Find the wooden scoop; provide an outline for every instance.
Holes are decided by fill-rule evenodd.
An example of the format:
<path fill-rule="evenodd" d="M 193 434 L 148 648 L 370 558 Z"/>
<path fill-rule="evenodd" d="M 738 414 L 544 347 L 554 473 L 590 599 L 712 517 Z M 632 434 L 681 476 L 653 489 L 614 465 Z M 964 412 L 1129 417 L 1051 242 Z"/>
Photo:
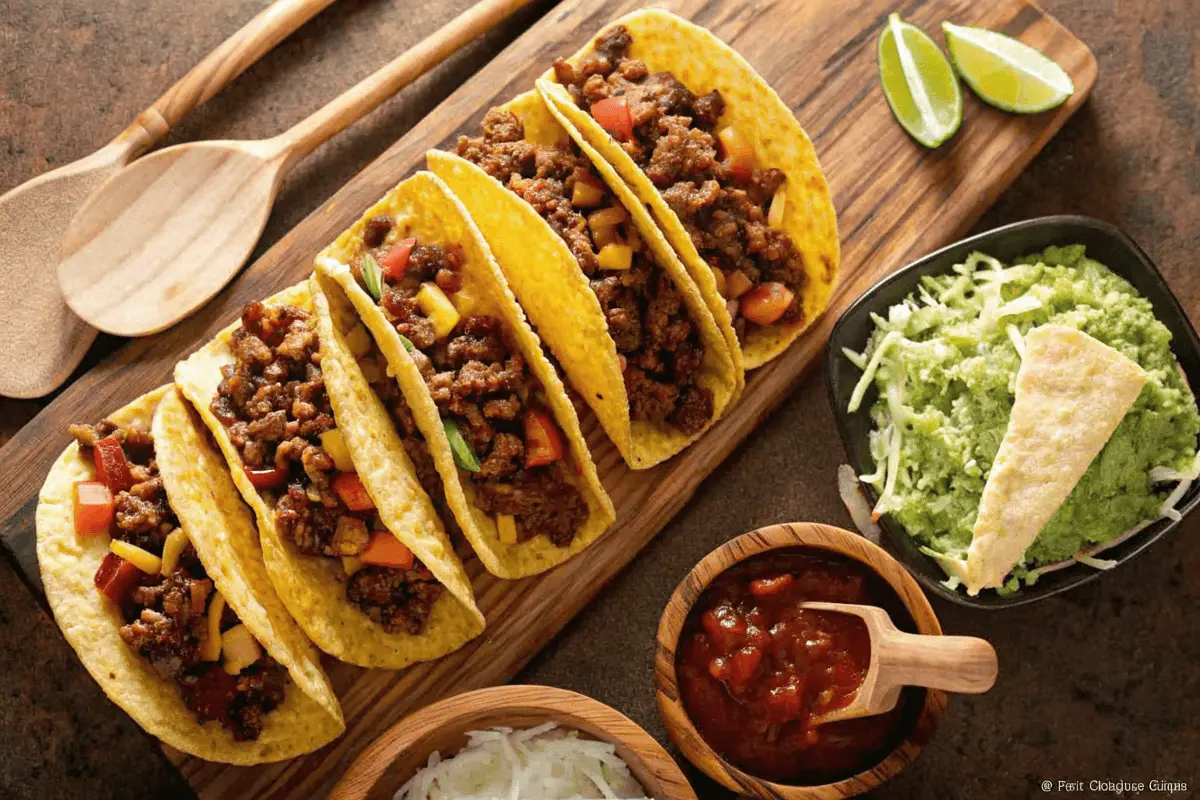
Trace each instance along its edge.
<path fill-rule="evenodd" d="M 869 631 L 871 642 L 870 664 L 866 675 L 851 704 L 812 718 L 815 725 L 884 713 L 896 707 L 902 687 L 918 686 L 968 694 L 984 693 L 994 685 L 998 672 L 998 665 L 994 648 L 986 641 L 976 637 L 919 635 L 899 631 L 883 608 L 863 605 L 821 602 L 804 602 L 801 607 L 806 610 L 836 612 L 856 615 L 863 619 Z"/>
<path fill-rule="evenodd" d="M 292 32 L 334 0 L 279 0 L 254 18 L 183 77 L 110 143 L 91 155 L 30 180 L 0 197 L 0 304 L 6 309 L 0 320 L 0 395 L 23 398 L 37 397 L 52 391 L 73 372 L 94 339 L 97 331 L 72 313 L 62 298 L 55 273 L 59 248 L 70 219 L 96 188 L 160 140 L 191 111 L 208 100 Z"/>
<path fill-rule="evenodd" d="M 63 242 L 58 277 L 66 302 L 79 316 L 101 330 L 124 336 L 139 336 L 163 330 L 197 310 L 229 282 L 249 256 L 262 231 L 282 182 L 292 167 L 322 143 L 377 107 L 386 99 L 531 0 L 484 0 L 305 120 L 278 136 L 267 140 L 199 142 L 174 146 L 139 161 L 103 185 L 74 217 Z"/>

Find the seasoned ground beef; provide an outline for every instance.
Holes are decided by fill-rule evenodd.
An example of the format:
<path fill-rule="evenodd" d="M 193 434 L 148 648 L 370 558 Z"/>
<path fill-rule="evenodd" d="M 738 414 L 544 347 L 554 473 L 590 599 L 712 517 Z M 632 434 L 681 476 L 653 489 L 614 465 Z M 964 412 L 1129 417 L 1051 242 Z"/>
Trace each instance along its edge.
<path fill-rule="evenodd" d="M 348 582 L 348 598 L 365 612 L 371 619 L 380 624 L 390 633 L 401 632 L 416 634 L 420 632 L 434 605 L 444 591 L 444 587 L 419 560 L 415 560 L 411 569 L 403 570 L 368 566 L 354 573 Z"/>
<path fill-rule="evenodd" d="M 563 58 L 553 63 L 556 76 L 580 107 L 587 109 L 605 98 L 625 96 L 633 128 L 633 138 L 619 143 L 656 186 L 683 223 L 703 259 L 727 278 L 739 271 L 754 287 L 766 282 L 780 282 L 795 295 L 778 323 L 796 323 L 803 318 L 802 298 L 806 280 L 802 258 L 788 235 L 767 226 L 768 209 L 776 191 L 785 183 L 785 175 L 778 169 L 735 170 L 718 152 L 719 119 L 724 111 L 724 100 L 718 90 L 697 97 L 670 72 L 649 73 L 644 62 L 627 57 L 632 35 L 619 25 L 596 39 L 594 52 L 574 67 Z M 750 321 L 739 315 L 737 322 L 739 335 Z"/>
<path fill-rule="evenodd" d="M 378 529 L 373 511 L 351 512 L 332 487 L 338 473 L 333 458 L 322 448 L 320 435 L 336 427 L 321 370 L 321 351 L 314 321 L 305 310 L 292 306 L 270 306 L 257 302 L 245 306 L 241 324 L 230 339 L 236 362 L 221 369 L 223 377 L 210 408 L 227 429 L 232 443 L 238 448 L 250 473 L 275 470 L 284 473 L 277 488 L 260 488 L 274 508 L 275 521 L 281 535 L 307 556 L 351 557 L 361 554 L 369 544 L 371 531 Z M 392 613 L 383 608 L 371 610 L 369 601 L 355 601 L 374 620 L 389 618 Z M 429 613 L 411 612 L 409 616 L 420 629 Z M 379 224 L 367 224 L 366 236 L 379 237 Z M 379 571 L 405 572 L 376 566 Z"/>
<path fill-rule="evenodd" d="M 412 355 L 443 419 L 454 423 L 479 460 L 480 470 L 470 473 L 479 498 L 518 493 L 527 498 L 541 492 L 541 501 L 526 500 L 522 506 L 480 503 L 489 514 L 513 514 L 519 539 L 543 534 L 559 546 L 570 544 L 587 515 L 587 507 L 577 487 L 560 476 L 558 462 L 526 468 L 524 414 L 538 407 L 536 395 L 542 390 L 500 319 L 486 315 L 462 316 L 448 336 L 439 342 L 415 298 L 422 282 L 434 277 L 447 296 L 461 289 L 462 248 L 416 243 L 400 279 L 383 271 L 381 306 L 398 331 L 413 345 Z M 399 394 L 385 386 L 376 386 L 402 433 L 415 430 L 410 411 Z M 354 259 L 351 269 L 361 284 L 364 258 L 383 263 L 400 232 L 390 231 L 380 248 L 367 248 Z M 431 484 L 436 476 L 426 450 L 406 445 L 420 476 L 425 472 Z M 362 597 L 382 596 L 382 591 L 362 592 Z"/>
<path fill-rule="evenodd" d="M 600 304 L 620 356 L 633 419 L 674 425 L 687 434 L 698 433 L 712 417 L 712 392 L 695 384 L 704 353 L 700 338 L 675 285 L 641 241 L 626 209 L 607 187 L 591 162 L 574 144 L 567 146 L 533 145 L 524 141 L 523 124 L 513 113 L 496 108 L 486 114 L 481 138 L 460 137 L 457 154 L 475 163 L 528 202 L 562 238 L 589 279 Z M 604 269 L 597 254 L 606 243 L 632 248 L 631 265 L 625 269 Z M 622 221 L 610 225 L 591 224 L 588 219 L 598 220 L 614 212 Z"/>

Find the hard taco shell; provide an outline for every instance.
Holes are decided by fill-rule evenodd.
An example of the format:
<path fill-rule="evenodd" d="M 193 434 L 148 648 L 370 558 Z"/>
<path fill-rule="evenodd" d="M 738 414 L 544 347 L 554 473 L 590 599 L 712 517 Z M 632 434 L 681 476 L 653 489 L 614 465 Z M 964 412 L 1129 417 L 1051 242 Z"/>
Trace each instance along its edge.
<path fill-rule="evenodd" d="M 613 507 L 600 482 L 574 410 L 559 377 L 541 350 L 541 345 L 524 316 L 477 227 L 443 181 L 431 173 L 421 172 L 398 185 L 316 258 L 317 273 L 340 286 L 381 349 L 426 441 L 445 486 L 447 501 L 465 535 L 488 571 L 501 578 L 514 579 L 543 572 L 586 548 L 606 530 L 615 518 Z M 472 483 L 461 478 L 436 407 L 420 373 L 395 330 L 373 298 L 358 285 L 349 267 L 367 220 L 376 215 L 390 215 L 421 241 L 440 244 L 457 243 L 464 249 L 465 263 L 461 272 L 465 286 L 455 297 L 472 304 L 469 313 L 487 313 L 500 317 L 509 328 L 533 375 L 541 382 L 548 404 L 578 468 L 577 483 L 589 508 L 589 517 L 567 548 L 558 548 L 541 535 L 511 546 L 501 543 L 495 521 L 476 505 Z"/>
<path fill-rule="evenodd" d="M 751 327 L 741 348 L 746 369 L 754 369 L 781 354 L 826 308 L 836 281 L 840 255 L 836 217 L 827 183 L 810 140 L 786 104 L 744 58 L 710 32 L 661 9 L 645 9 L 628 14 L 604 27 L 593 40 L 614 26 L 624 25 L 633 37 L 629 55 L 644 62 L 650 72 L 670 71 L 696 95 L 719 89 L 726 103 L 722 123 L 731 124 L 751 140 L 757 164 L 781 169 L 787 177 L 784 228 L 803 257 L 808 280 L 804 295 L 804 318 L 798 323 L 786 326 Z M 719 325 L 729 334 L 733 332 L 730 316 L 708 265 L 702 260 L 684 226 L 647 176 L 611 136 L 586 111 L 576 106 L 566 88 L 556 82 L 552 68 L 537 83 L 537 88 L 561 122 L 576 136 L 590 143 L 647 205 L 667 238 L 694 279 Z M 591 42 L 567 60 L 574 65 L 594 50 Z"/>
<path fill-rule="evenodd" d="M 340 336 L 321 336 L 323 373 L 336 420 L 362 481 L 389 530 L 411 548 L 447 589 L 436 603 L 421 634 L 388 633 L 347 600 L 344 568 L 338 559 L 303 555 L 281 536 L 274 520 L 274 511 L 244 473 L 244 464 L 226 429 L 209 408 L 222 377 L 221 367 L 236 361 L 228 342 L 239 320 L 175 368 L 176 383 L 204 421 L 223 452 L 235 484 L 257 517 L 266 570 L 282 601 L 311 640 L 324 652 L 358 666 L 397 669 L 453 651 L 482 631 L 484 625 L 459 560 L 444 544 L 444 532 L 428 499 L 412 474 L 412 467 L 383 408 L 368 387 L 356 385 L 350 365 L 354 359 Z M 306 280 L 263 301 L 268 305 L 289 304 L 317 314 L 310 283 Z"/>
<path fill-rule="evenodd" d="M 171 385 L 142 396 L 107 418 L 119 424 L 138 423 L 152 430 L 159 469 L 171 505 L 217 589 L 266 651 L 288 670 L 291 680 L 283 703 L 264 717 L 264 726 L 257 741 L 238 742 L 216 721 L 200 725 L 173 681 L 159 678 L 148 661 L 126 645 L 118 633 L 123 621 L 118 609 L 93 586 L 93 577 L 108 550 L 109 536 L 79 536 L 74 532 L 72 490 L 74 482 L 94 479 L 93 463 L 72 442 L 56 460 L 40 492 L 36 516 L 38 560 L 47 600 L 64 636 L 106 694 L 148 732 L 173 748 L 207 760 L 245 765 L 289 759 L 325 745 L 345 730 L 341 709 L 315 652 L 273 591 L 258 551 L 253 521 L 226 472 L 223 459 L 213 451 Z"/>

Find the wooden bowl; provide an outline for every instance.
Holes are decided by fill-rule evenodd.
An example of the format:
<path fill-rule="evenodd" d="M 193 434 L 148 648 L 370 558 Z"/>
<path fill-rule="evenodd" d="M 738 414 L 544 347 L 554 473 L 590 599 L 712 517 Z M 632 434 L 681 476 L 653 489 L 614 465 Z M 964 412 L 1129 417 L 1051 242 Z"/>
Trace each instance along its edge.
<path fill-rule="evenodd" d="M 945 693 L 926 689 L 925 701 L 911 729 L 890 754 L 874 767 L 834 783 L 818 785 L 787 785 L 760 779 L 727 762 L 707 744 L 690 720 L 681 701 L 676 674 L 676 648 L 689 611 L 706 587 L 720 574 L 733 565 L 760 553 L 783 548 L 806 547 L 844 555 L 868 566 L 890 585 L 913 619 L 919 633 L 941 635 L 942 629 L 925 595 L 903 566 L 879 547 L 859 535 L 833 526 L 810 523 L 792 523 L 765 527 L 740 536 L 707 555 L 676 588 L 661 618 L 657 636 L 656 669 L 656 695 L 661 715 L 671 739 L 693 764 L 719 783 L 740 794 L 772 800 L 833 800 L 863 793 L 878 787 L 912 761 L 934 733 L 938 717 L 946 708 Z"/>
<path fill-rule="evenodd" d="M 571 691 L 546 686 L 514 685 L 481 689 L 450 697 L 413 713 L 383 733 L 356 758 L 329 796 L 330 800 L 389 799 L 415 772 L 426 764 L 430 754 L 437 749 L 444 757 L 457 753 L 467 742 L 466 732 L 501 726 L 528 728 L 550 721 L 582 732 L 595 739 L 611 743 L 649 795 L 657 800 L 698 800 L 677 764 L 661 745 L 632 720 L 599 701 Z"/>

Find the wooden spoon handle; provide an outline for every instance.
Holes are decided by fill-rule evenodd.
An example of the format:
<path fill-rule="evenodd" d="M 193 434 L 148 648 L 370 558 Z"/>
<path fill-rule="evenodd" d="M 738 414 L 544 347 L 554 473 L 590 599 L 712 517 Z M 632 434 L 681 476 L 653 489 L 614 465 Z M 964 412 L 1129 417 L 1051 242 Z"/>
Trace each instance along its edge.
<path fill-rule="evenodd" d="M 532 0 L 483 0 L 404 53 L 274 140 L 281 152 L 287 153 L 284 171 L 324 142 L 375 109 L 384 101 L 518 9 L 528 4 Z"/>
<path fill-rule="evenodd" d="M 162 138 L 194 109 L 206 102 L 281 41 L 335 0 L 278 0 L 261 12 L 209 54 L 169 89 L 149 108 L 144 111 L 116 138 L 127 142 L 134 156 L 140 154 Z"/>
<path fill-rule="evenodd" d="M 954 692 L 974 694 L 985 692 L 994 685 L 998 672 L 996 653 L 990 643 L 980 638 L 961 636 L 932 636 L 889 631 L 880 636 L 873 646 L 879 646 L 879 679 L 895 686 L 920 686 Z"/>

